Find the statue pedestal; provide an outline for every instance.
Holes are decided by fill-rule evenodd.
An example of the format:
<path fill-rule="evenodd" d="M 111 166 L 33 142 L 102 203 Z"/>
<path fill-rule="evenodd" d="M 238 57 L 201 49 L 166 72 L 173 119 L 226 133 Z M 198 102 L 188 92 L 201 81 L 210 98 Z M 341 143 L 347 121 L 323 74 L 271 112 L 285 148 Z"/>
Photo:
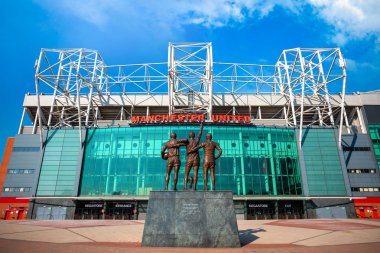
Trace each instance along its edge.
<path fill-rule="evenodd" d="M 232 191 L 152 191 L 150 193 L 148 206 L 143 235 L 142 246 L 149 247 L 203 247 L 207 248 L 222 247 L 240 247 L 236 217 L 234 209 Z"/>

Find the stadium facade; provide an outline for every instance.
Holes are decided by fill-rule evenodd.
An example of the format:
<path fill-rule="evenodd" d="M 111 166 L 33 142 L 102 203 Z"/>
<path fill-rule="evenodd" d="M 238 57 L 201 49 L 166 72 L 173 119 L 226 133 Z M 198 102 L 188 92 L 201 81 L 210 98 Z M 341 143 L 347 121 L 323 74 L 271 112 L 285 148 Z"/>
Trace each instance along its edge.
<path fill-rule="evenodd" d="M 241 219 L 329 218 L 360 217 L 378 218 L 378 208 L 380 201 L 380 91 L 346 94 L 346 63 L 339 48 L 299 48 L 284 50 L 275 65 L 262 65 L 214 62 L 211 43 L 169 43 L 168 62 L 107 66 L 98 51 L 83 49 L 42 49 L 36 62 L 35 93 L 26 93 L 20 125 L 17 136 L 8 140 L 2 163 L 2 189 L 0 210 L 3 218 L 64 219 L 144 219 L 150 190 L 163 190 L 166 165 L 159 152 L 172 131 L 180 138 L 187 138 L 189 131 L 198 132 L 200 122 L 204 122 L 204 134 L 210 132 L 223 150 L 223 154 L 216 164 L 216 190 L 233 190 L 236 215 Z M 183 162 L 179 174 L 179 189 L 183 188 L 185 149 L 181 147 L 180 156 Z M 203 189 L 203 173 L 199 173 L 198 188 Z"/>

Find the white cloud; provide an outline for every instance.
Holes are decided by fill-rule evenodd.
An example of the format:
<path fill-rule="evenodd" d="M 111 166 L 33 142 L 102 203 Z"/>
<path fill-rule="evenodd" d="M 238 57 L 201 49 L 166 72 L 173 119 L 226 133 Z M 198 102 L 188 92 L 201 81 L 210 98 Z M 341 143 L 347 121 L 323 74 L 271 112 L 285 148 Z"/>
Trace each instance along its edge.
<path fill-rule="evenodd" d="M 345 58 L 347 69 L 350 71 L 356 71 L 358 67 L 358 65 L 356 61 L 352 59 L 346 58 Z"/>
<path fill-rule="evenodd" d="M 112 12 L 116 12 L 119 1 L 117 0 L 99 1 L 95 0 L 81 1 L 70 0 L 58 1 L 52 2 L 48 0 L 41 0 L 40 3 L 45 7 L 49 9 L 54 12 L 62 13 L 62 14 L 70 16 L 74 16 L 89 23 L 97 26 L 102 27 L 107 24 L 112 16 Z"/>
<path fill-rule="evenodd" d="M 128 20 L 129 14 L 139 13 L 139 20 L 145 20 L 150 21 L 154 20 L 162 22 L 169 23 L 173 26 L 191 24 L 200 24 L 207 27 L 216 27 L 228 25 L 232 22 L 242 23 L 249 17 L 256 17 L 261 18 L 267 16 L 273 9 L 276 5 L 284 7 L 296 12 L 296 4 L 288 0 L 270 0 L 266 1 L 256 0 L 176 0 L 178 1 L 167 0 L 155 1 L 157 0 L 134 1 L 112 0 L 64 0 L 60 1 L 42 0 L 34 0 L 45 8 L 55 12 L 65 13 L 65 15 L 71 15 L 97 26 L 101 27 L 107 24 L 115 15 L 118 16 L 123 13 Z"/>
<path fill-rule="evenodd" d="M 348 71 L 362 73 L 370 72 L 374 72 L 379 71 L 380 67 L 377 65 L 370 62 L 360 62 L 349 58 L 345 58 L 346 63 Z"/>
<path fill-rule="evenodd" d="M 327 23 L 334 28 L 332 37 L 333 41 L 340 45 L 344 45 L 348 41 L 352 39 L 361 39 L 373 36 L 378 39 L 380 36 L 380 1 L 376 0 L 337 0 L 333 1 L 325 0 L 309 0 L 316 14 Z"/>
<path fill-rule="evenodd" d="M 339 45 L 344 45 L 348 40 L 366 38 L 373 36 L 380 42 L 380 0 L 374 0 L 269 0 L 265 1 L 255 0 L 193 0 L 189 1 L 181 0 L 164 0 L 158 1 L 154 0 L 136 1 L 110 0 L 64 0 L 60 1 L 36 0 L 39 4 L 53 12 L 65 15 L 74 16 L 101 29 L 105 28 L 118 18 L 118 22 L 124 22 L 124 26 L 151 26 L 167 32 L 173 29 L 180 29 L 185 25 L 193 24 L 211 28 L 234 25 L 238 23 L 244 23 L 248 18 L 261 19 L 272 14 L 275 7 L 279 7 L 295 15 L 309 15 L 304 12 L 308 6 L 313 10 L 313 14 L 328 24 L 325 33 L 330 35 L 331 39 Z"/>

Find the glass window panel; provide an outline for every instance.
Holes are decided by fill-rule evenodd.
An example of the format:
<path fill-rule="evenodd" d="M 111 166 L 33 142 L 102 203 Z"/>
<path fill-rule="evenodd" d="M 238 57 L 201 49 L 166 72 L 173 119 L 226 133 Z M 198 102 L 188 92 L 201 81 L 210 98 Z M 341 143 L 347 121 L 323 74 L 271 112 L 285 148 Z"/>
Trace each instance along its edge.
<path fill-rule="evenodd" d="M 53 196 L 55 195 L 55 191 L 53 190 L 38 190 L 37 194 L 40 196 Z"/>
<path fill-rule="evenodd" d="M 162 190 L 164 186 L 164 180 L 166 169 L 166 162 L 161 159 L 160 152 L 162 147 L 169 137 L 170 132 L 175 131 L 178 139 L 187 138 L 190 131 L 198 132 L 198 126 L 141 126 L 143 127 L 96 129 L 88 130 L 83 166 L 83 174 L 80 191 L 80 195 L 147 195 L 150 190 Z M 302 194 L 302 188 L 299 169 L 297 150 L 293 129 L 281 129 L 211 126 L 204 127 L 204 133 L 211 132 L 223 150 L 223 155 L 216 163 L 216 189 L 231 189 L 236 195 L 296 195 Z M 182 163 L 179 174 L 180 179 L 184 177 L 185 157 L 185 148 L 180 148 Z M 198 179 L 198 190 L 203 188 L 202 161 Z M 178 188 L 183 188 L 183 181 L 179 179 Z M 205 133 L 202 137 L 201 142 L 205 141 Z M 203 160 L 203 150 L 199 154 Z M 172 171 L 170 186 L 172 186 Z"/>
<path fill-rule="evenodd" d="M 39 186 L 39 192 L 44 191 L 50 190 L 54 190 L 55 188 L 56 187 L 48 186 Z"/>
<path fill-rule="evenodd" d="M 337 196 L 346 194 L 342 169 L 335 136 L 334 129 L 314 129 L 310 128 L 303 132 L 303 140 L 304 140 L 302 148 L 305 162 L 306 170 L 310 195 L 314 196 L 323 195 L 333 195 Z"/>
<path fill-rule="evenodd" d="M 48 131 L 48 136 L 41 168 L 41 176 L 39 180 L 37 191 L 37 196 L 43 195 L 64 196 L 73 196 L 75 179 L 78 164 L 80 164 L 80 155 L 79 130 L 75 129 L 57 129 Z M 50 187 L 50 191 L 46 191 L 47 187 Z"/>

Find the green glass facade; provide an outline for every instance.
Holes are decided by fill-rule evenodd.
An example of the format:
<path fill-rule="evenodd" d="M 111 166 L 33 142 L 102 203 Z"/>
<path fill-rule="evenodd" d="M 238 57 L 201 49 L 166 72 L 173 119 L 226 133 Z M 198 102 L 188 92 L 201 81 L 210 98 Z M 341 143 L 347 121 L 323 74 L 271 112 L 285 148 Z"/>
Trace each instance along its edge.
<path fill-rule="evenodd" d="M 303 130 L 302 147 L 306 170 L 307 180 L 310 196 L 345 196 L 346 192 L 345 183 L 343 175 L 342 168 L 338 151 L 336 137 L 334 129 L 312 128 L 308 128 Z"/>
<path fill-rule="evenodd" d="M 138 126 L 130 127 L 89 129 L 87 133 L 80 189 L 80 196 L 123 195 L 148 195 L 150 190 L 164 190 L 164 181 L 166 170 L 166 161 L 161 159 L 160 152 L 163 145 L 169 138 L 170 132 L 176 132 L 178 139 L 187 138 L 189 131 L 198 132 L 198 126 Z M 248 127 L 236 126 L 205 126 L 201 143 L 208 131 L 214 135 L 214 141 L 218 142 L 223 151 L 223 156 L 216 162 L 216 190 L 232 190 L 235 195 L 302 195 L 302 187 L 294 129 L 281 128 Z M 180 152 L 182 163 L 179 175 L 178 188 L 182 190 L 183 184 L 185 161 L 185 148 L 181 147 Z M 201 149 L 201 165 L 198 182 L 198 188 L 203 190 L 203 176 L 202 165 L 203 153 Z"/>
<path fill-rule="evenodd" d="M 81 147 L 79 139 L 79 133 L 78 129 L 58 129 L 54 130 L 49 130 L 48 132 L 44 154 L 41 168 L 39 181 L 37 191 L 37 196 L 72 196 L 76 194 L 75 184 L 75 180 L 81 164 L 80 155 Z"/>
<path fill-rule="evenodd" d="M 380 124 L 369 124 L 368 127 L 369 127 L 370 135 L 373 144 L 374 150 L 378 164 L 379 169 L 380 167 Z"/>

